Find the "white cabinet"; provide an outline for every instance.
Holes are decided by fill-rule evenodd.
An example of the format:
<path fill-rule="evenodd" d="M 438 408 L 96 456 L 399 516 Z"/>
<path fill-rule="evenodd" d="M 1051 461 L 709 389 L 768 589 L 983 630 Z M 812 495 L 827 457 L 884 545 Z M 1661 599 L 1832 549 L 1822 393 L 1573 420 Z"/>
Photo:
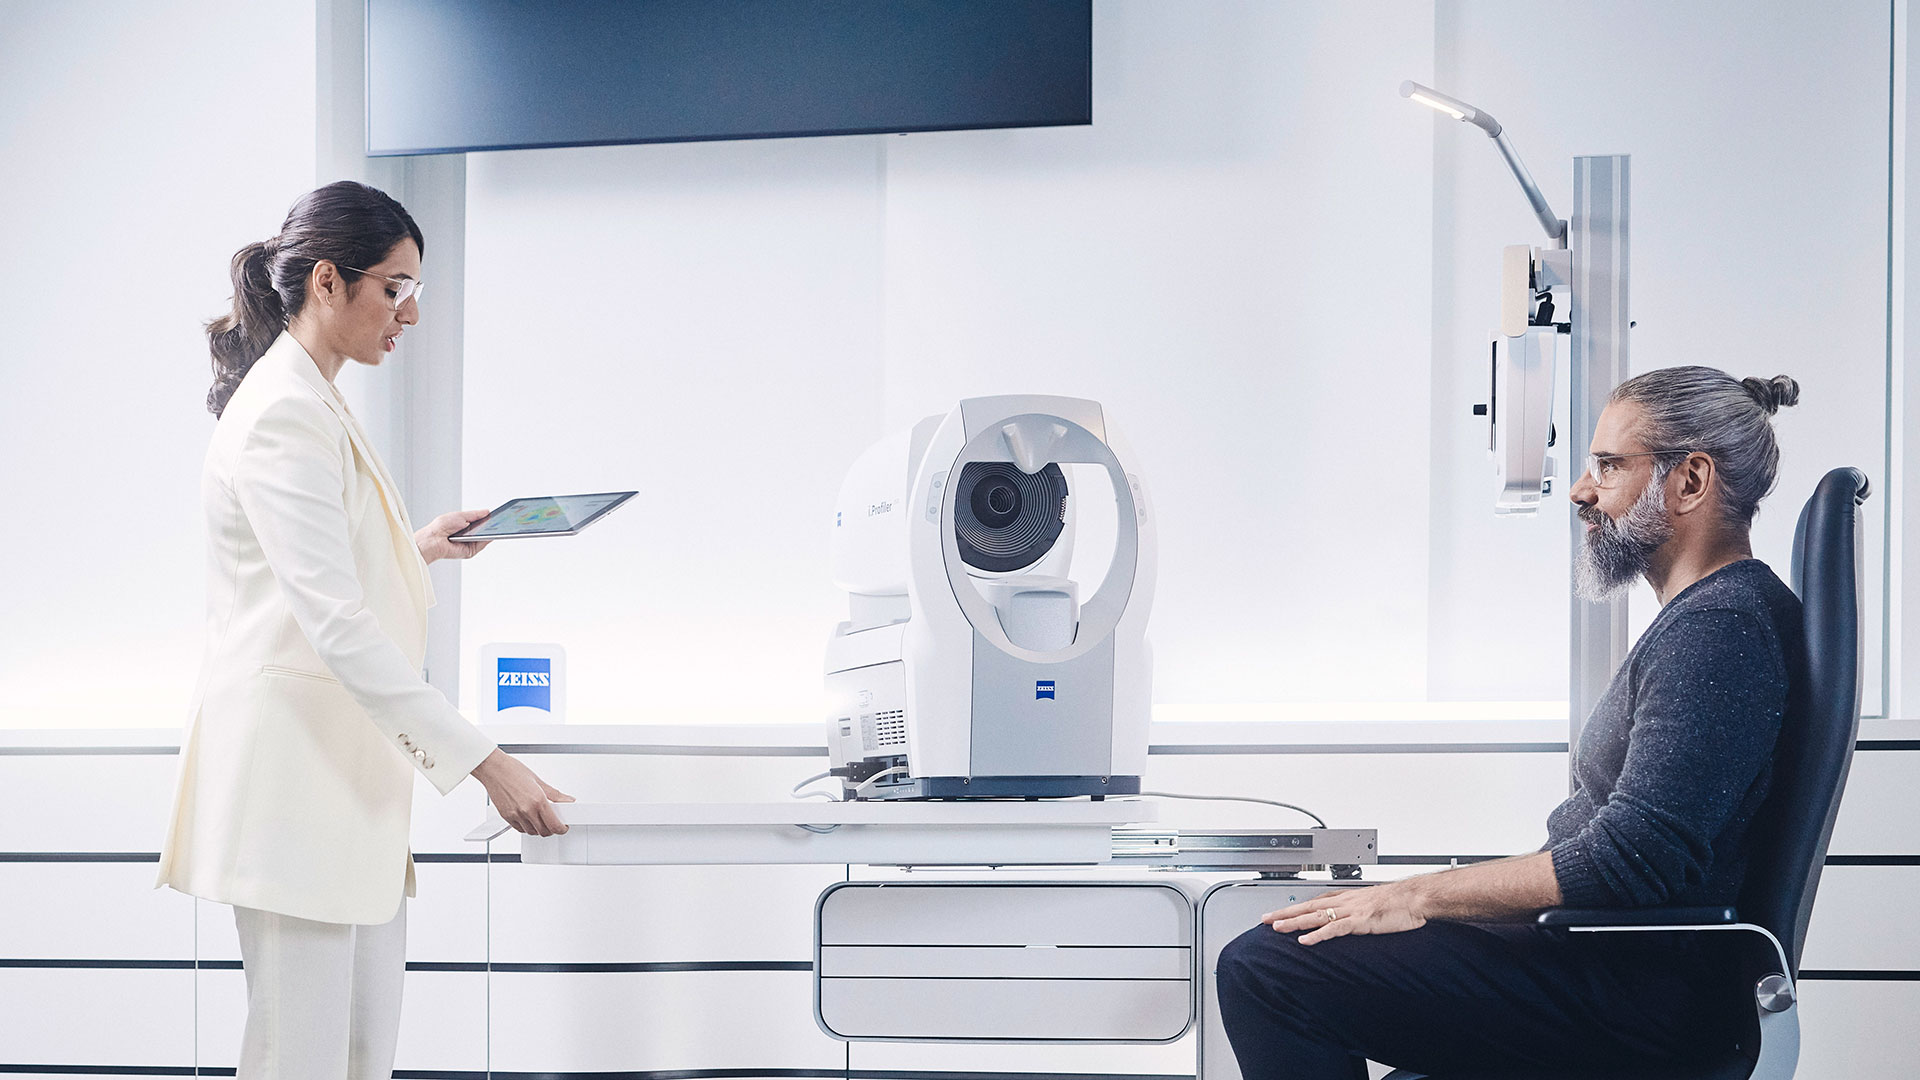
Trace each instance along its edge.
<path fill-rule="evenodd" d="M 1193 1023 L 1194 898 L 1178 881 L 1080 883 L 845 883 L 828 888 L 816 905 L 816 1015 L 826 1033 L 845 1040 L 1104 1042 L 1167 1042 L 1180 1038 Z"/>

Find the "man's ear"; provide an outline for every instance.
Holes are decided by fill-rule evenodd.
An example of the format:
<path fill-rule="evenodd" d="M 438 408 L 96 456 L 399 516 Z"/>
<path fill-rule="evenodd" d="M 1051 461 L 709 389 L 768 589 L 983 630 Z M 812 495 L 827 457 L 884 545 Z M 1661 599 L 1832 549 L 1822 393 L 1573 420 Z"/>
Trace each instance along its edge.
<path fill-rule="evenodd" d="M 1669 507 L 1675 515 L 1683 515 L 1695 512 L 1706 506 L 1713 496 L 1717 485 L 1717 473 L 1712 456 L 1696 452 L 1689 455 L 1669 476 Z"/>

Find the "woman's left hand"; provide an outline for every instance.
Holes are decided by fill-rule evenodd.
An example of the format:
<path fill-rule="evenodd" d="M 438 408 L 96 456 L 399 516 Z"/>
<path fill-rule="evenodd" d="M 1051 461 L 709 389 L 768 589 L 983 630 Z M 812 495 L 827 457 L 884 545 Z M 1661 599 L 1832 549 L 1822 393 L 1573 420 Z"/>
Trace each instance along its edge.
<path fill-rule="evenodd" d="M 1404 881 L 1362 888 L 1352 888 L 1324 893 L 1314 899 L 1263 915 L 1261 921 L 1282 932 L 1303 932 L 1297 940 L 1304 945 L 1312 945 L 1329 938 L 1354 934 L 1389 934 L 1417 929 L 1427 922 L 1413 888 Z"/>
<path fill-rule="evenodd" d="M 461 559 L 470 558 L 489 545 L 490 541 L 466 542 L 450 542 L 447 537 L 488 516 L 490 510 L 462 510 L 443 513 L 414 534 L 415 543 L 424 561 L 430 564 L 440 559 Z"/>

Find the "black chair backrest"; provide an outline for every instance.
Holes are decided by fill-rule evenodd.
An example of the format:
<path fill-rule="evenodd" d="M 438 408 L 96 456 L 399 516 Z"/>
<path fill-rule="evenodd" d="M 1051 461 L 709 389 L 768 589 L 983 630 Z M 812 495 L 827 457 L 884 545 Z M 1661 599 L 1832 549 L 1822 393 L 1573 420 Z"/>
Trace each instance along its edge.
<path fill-rule="evenodd" d="M 1869 496 L 1868 478 L 1854 468 L 1834 469 L 1822 479 L 1800 515 L 1793 545 L 1791 584 L 1803 603 L 1805 640 L 1804 660 L 1790 656 L 1792 685 L 1773 764 L 1772 787 L 1753 834 L 1754 850 L 1738 906 L 1743 919 L 1767 927 L 1779 938 L 1797 975 L 1804 939 L 1857 736 L 1860 711 L 1859 505 Z"/>

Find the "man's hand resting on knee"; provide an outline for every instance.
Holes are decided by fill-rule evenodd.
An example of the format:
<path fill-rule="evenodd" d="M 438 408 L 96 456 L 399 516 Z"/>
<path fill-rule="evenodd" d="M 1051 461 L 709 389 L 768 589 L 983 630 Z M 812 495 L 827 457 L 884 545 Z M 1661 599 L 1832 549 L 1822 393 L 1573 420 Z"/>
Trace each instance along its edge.
<path fill-rule="evenodd" d="M 1430 919 L 1495 920 L 1527 914 L 1559 904 L 1561 896 L 1550 853 L 1539 852 L 1373 886 L 1329 891 L 1311 900 L 1263 915 L 1261 921 L 1279 932 L 1303 932 L 1297 941 L 1306 945 L 1349 934 L 1388 934 L 1418 929 Z"/>

